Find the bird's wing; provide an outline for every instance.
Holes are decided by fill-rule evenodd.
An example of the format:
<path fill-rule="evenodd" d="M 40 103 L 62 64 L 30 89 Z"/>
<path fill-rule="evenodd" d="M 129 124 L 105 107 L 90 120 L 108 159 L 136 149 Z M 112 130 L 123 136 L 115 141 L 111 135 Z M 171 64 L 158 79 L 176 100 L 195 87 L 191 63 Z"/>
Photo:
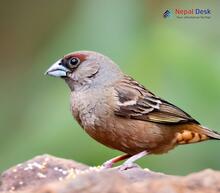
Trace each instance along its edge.
<path fill-rule="evenodd" d="M 156 96 L 129 76 L 125 76 L 123 80 L 122 80 L 115 86 L 115 90 L 117 94 L 117 102 L 116 107 L 114 111 L 115 115 L 128 118 L 159 123 L 168 124 L 173 124 L 189 122 L 199 123 L 189 115 L 179 108 L 160 98 Z"/>

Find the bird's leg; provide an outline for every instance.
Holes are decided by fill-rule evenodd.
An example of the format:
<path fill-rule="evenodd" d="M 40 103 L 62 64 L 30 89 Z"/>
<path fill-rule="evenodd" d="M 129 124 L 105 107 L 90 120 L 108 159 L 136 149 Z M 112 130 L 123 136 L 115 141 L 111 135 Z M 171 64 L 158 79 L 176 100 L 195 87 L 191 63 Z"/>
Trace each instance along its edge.
<path fill-rule="evenodd" d="M 111 168 L 113 165 L 114 164 L 118 162 L 128 158 L 132 156 L 128 154 L 123 154 L 125 155 L 118 156 L 111 159 L 103 163 L 102 166 L 104 168 Z"/>
<path fill-rule="evenodd" d="M 132 156 L 128 159 L 121 165 L 119 169 L 122 170 L 120 171 L 126 170 L 130 168 L 134 167 L 134 163 L 132 163 L 144 156 L 150 153 L 145 150 L 146 151 L 144 151 L 143 151 Z"/>

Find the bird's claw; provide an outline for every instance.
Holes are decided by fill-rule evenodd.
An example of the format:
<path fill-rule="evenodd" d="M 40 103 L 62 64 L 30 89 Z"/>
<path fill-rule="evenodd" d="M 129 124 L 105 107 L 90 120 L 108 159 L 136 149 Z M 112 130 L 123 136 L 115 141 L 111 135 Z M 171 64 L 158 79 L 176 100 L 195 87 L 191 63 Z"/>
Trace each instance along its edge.
<path fill-rule="evenodd" d="M 134 168 L 139 168 L 140 166 L 135 163 L 126 163 L 126 162 L 120 166 L 119 167 L 119 171 L 123 171 Z"/>
<path fill-rule="evenodd" d="M 112 168 L 113 164 L 114 163 L 110 160 L 105 162 L 104 162 L 101 167 L 103 169 L 107 169 Z"/>

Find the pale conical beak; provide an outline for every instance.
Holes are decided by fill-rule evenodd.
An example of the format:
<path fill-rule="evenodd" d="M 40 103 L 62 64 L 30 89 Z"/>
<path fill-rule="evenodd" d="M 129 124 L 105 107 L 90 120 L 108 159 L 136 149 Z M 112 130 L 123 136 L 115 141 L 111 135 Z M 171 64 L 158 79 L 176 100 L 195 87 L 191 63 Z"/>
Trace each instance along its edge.
<path fill-rule="evenodd" d="M 68 72 L 70 72 L 67 68 L 62 65 L 61 66 L 61 61 L 59 60 L 53 64 L 45 73 L 45 75 L 48 75 L 56 77 L 66 77 Z"/>

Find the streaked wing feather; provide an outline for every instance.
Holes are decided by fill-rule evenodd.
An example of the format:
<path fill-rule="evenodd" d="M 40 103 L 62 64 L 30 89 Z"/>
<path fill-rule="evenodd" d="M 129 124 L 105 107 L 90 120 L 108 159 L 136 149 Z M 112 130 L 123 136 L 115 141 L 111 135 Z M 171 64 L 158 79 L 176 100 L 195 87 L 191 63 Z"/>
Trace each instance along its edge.
<path fill-rule="evenodd" d="M 119 82 L 115 88 L 118 98 L 118 102 L 117 107 L 115 110 L 115 114 L 119 116 L 146 121 L 157 122 L 155 123 L 173 124 L 187 122 L 192 122 L 199 123 L 189 115 L 179 108 L 164 100 L 157 97 L 152 93 L 129 76 L 125 76 L 123 80 Z"/>

